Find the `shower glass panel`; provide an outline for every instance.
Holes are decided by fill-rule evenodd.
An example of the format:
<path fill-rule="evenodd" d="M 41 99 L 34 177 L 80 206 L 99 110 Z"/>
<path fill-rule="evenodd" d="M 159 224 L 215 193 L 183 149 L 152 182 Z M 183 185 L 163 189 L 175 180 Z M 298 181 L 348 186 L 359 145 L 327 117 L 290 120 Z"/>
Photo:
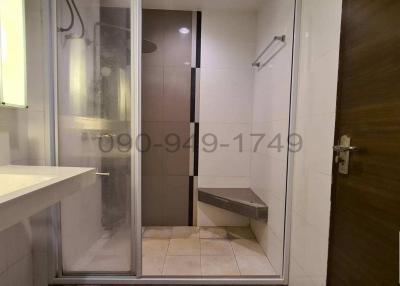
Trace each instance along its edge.
<path fill-rule="evenodd" d="M 193 13 L 189 11 L 171 11 L 152 9 L 143 9 L 142 14 L 143 39 L 142 70 L 142 157 L 142 226 L 187 226 L 193 224 L 193 217 L 191 213 L 191 198 L 189 193 L 191 165 L 189 144 L 183 145 L 191 140 L 191 84 L 192 76 L 191 61 L 193 45 L 192 32 Z"/>
<path fill-rule="evenodd" d="M 301 136 L 292 133 L 294 102 L 291 87 L 296 85 L 293 81 L 295 9 L 297 0 L 212 0 L 188 1 L 142 0 L 142 36 L 144 41 L 141 67 L 142 147 L 141 193 L 142 203 L 142 275 L 147 277 L 212 277 L 241 279 L 256 278 L 272 279 L 283 278 L 287 272 L 290 222 L 290 167 L 294 153 L 300 151 L 302 143 Z"/>
<path fill-rule="evenodd" d="M 61 253 L 59 262 L 62 266 L 63 275 L 81 273 L 102 274 L 113 273 L 130 274 L 134 272 L 132 260 L 131 233 L 131 131 L 131 97 L 131 45 L 130 18 L 131 12 L 130 1 L 76 0 L 56 0 L 57 47 L 57 79 L 58 96 L 57 100 L 58 142 L 58 166 L 79 166 L 96 168 L 99 172 L 95 185 L 62 202 L 60 209 L 60 233 Z"/>

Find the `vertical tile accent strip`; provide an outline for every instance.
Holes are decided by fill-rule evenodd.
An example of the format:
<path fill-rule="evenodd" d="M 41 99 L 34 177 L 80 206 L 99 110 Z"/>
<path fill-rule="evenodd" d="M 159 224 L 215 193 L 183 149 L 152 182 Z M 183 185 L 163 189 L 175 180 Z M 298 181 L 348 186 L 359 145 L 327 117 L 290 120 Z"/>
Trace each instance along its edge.
<path fill-rule="evenodd" d="M 192 37 L 192 58 L 191 81 L 190 113 L 191 135 L 193 139 L 191 147 L 192 151 L 189 169 L 191 170 L 189 178 L 189 196 L 188 219 L 188 225 L 192 227 L 195 223 L 194 218 L 194 209 L 196 206 L 194 199 L 194 190 L 197 189 L 198 164 L 199 158 L 199 98 L 200 76 L 201 54 L 201 36 L 202 18 L 202 14 L 200 11 L 193 13 L 193 30 L 195 34 Z"/>
<path fill-rule="evenodd" d="M 193 174 L 194 176 L 198 176 L 198 171 L 199 153 L 199 123 L 195 123 L 194 141 L 194 161 Z"/>
<path fill-rule="evenodd" d="M 196 68 L 196 80 L 195 85 L 196 83 L 195 94 L 195 121 L 193 122 L 199 122 L 200 120 L 200 82 L 201 70 L 200 68 Z"/>
<path fill-rule="evenodd" d="M 188 145 L 190 155 L 189 160 L 189 176 L 194 176 L 194 143 L 193 145 L 194 140 L 195 128 L 195 123 L 190 123 L 190 137 Z"/>
<path fill-rule="evenodd" d="M 198 11 L 197 13 L 197 17 L 196 34 L 196 67 L 199 68 L 201 67 L 201 38 L 202 20 L 202 12 Z"/>
<path fill-rule="evenodd" d="M 193 205 L 194 183 L 194 178 L 193 176 L 189 176 L 189 196 L 188 213 L 188 226 L 193 226 L 193 209 L 194 203 Z"/>
<path fill-rule="evenodd" d="M 197 226 L 198 216 L 198 211 L 197 207 L 198 199 L 198 177 L 193 177 L 194 179 L 193 187 L 194 185 L 193 194 L 193 206 L 194 204 L 193 211 L 193 223 L 196 227 Z"/>
<path fill-rule="evenodd" d="M 192 48 L 191 63 L 191 67 L 195 68 L 196 66 L 197 54 L 196 50 L 197 50 L 197 11 L 193 11 L 192 14 Z"/>
<path fill-rule="evenodd" d="M 191 68 L 191 89 L 190 108 L 190 122 L 193 123 L 196 121 L 196 87 L 197 83 L 196 76 L 196 68 Z"/>

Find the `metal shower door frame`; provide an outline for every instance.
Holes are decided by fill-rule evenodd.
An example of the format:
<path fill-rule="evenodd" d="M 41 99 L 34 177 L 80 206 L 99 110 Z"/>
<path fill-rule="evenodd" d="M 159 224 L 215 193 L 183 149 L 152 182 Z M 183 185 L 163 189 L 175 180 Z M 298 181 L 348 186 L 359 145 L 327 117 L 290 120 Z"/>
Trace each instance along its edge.
<path fill-rule="evenodd" d="M 49 283 L 54 285 L 89 284 L 114 284 L 123 285 L 144 284 L 219 285 L 287 285 L 289 281 L 290 238 L 292 214 L 293 170 L 294 154 L 288 151 L 287 163 L 285 229 L 283 252 L 283 270 L 282 275 L 271 277 L 257 276 L 253 278 L 215 277 L 142 277 L 142 246 L 141 165 L 140 142 L 136 142 L 141 131 L 141 53 L 142 47 L 141 43 L 142 37 L 142 0 L 130 0 L 131 9 L 131 45 L 132 49 L 131 66 L 131 81 L 132 85 L 131 92 L 131 129 L 132 141 L 136 145 L 132 148 L 131 159 L 131 224 L 132 238 L 131 242 L 132 256 L 132 268 L 136 272 L 130 276 L 119 276 L 110 274 L 106 276 L 86 275 L 73 277 L 69 276 L 63 276 L 62 269 L 60 221 L 60 205 L 53 207 L 51 216 L 52 226 L 49 233 L 50 241 L 49 250 Z M 295 0 L 295 12 L 293 38 L 292 75 L 290 108 L 289 133 L 294 134 L 296 130 L 295 122 L 297 105 L 300 35 L 301 14 L 302 0 Z M 50 114 L 52 114 L 54 124 L 53 133 L 53 164 L 58 165 L 57 159 L 58 155 L 57 104 L 57 53 L 56 49 L 57 45 L 56 12 L 56 0 L 41 0 L 49 4 L 49 11 L 51 18 L 51 41 L 50 48 L 53 52 L 53 96 L 54 104 Z"/>
<path fill-rule="evenodd" d="M 140 171 L 141 159 L 141 154 L 136 146 L 133 145 L 131 153 L 131 221 L 130 227 L 131 231 L 131 276 L 118 276 L 115 272 L 105 273 L 89 272 L 73 273 L 74 276 L 70 275 L 64 275 L 63 270 L 61 226 L 61 205 L 60 203 L 50 208 L 50 223 L 48 235 L 48 279 L 50 283 L 57 284 L 63 284 L 70 280 L 73 280 L 80 284 L 88 280 L 92 281 L 94 277 L 102 281 L 111 278 L 118 280 L 122 277 L 135 277 L 139 274 L 136 269 L 140 269 L 141 259 L 141 245 L 136 242 L 141 240 L 141 226 L 140 189 L 140 181 L 141 175 Z M 53 76 L 51 80 L 52 89 L 49 109 L 51 130 L 51 140 L 53 144 L 50 149 L 52 165 L 59 166 L 59 155 L 58 104 L 58 53 L 57 8 L 57 0 L 42 0 L 42 7 L 49 26 L 48 31 L 50 35 L 48 40 L 51 60 L 50 69 Z M 139 5 L 139 0 L 130 0 L 131 39 L 132 55 L 130 64 L 132 68 L 131 77 L 131 99 L 131 130 L 132 142 L 140 133 L 140 122 L 135 118 L 140 118 L 140 96 L 134 96 L 140 94 L 140 79 L 139 70 L 135 68 L 140 66 L 140 59 L 141 45 L 139 45 L 139 13 L 134 13 Z"/>

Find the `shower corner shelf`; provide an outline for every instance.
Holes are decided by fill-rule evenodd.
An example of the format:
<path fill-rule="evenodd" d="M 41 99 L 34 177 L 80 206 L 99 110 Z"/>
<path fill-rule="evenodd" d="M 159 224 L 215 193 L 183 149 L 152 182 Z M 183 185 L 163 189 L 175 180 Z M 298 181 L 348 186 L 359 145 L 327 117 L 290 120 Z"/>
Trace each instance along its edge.
<path fill-rule="evenodd" d="M 268 206 L 256 195 L 252 189 L 248 188 L 198 188 L 198 201 L 220 208 L 236 213 L 240 214 L 247 217 L 258 220 L 268 220 Z"/>

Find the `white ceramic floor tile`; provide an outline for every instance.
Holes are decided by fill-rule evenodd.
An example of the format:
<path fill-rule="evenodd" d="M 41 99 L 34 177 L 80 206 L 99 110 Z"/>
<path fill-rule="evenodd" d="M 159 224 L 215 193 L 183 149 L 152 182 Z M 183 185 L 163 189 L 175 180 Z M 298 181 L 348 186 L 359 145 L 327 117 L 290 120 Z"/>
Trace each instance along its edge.
<path fill-rule="evenodd" d="M 197 227 L 192 227 L 181 226 L 177 227 L 173 227 L 172 230 L 172 238 L 191 238 L 198 239 L 199 237 L 199 228 Z"/>
<path fill-rule="evenodd" d="M 240 273 L 234 256 L 201 256 L 201 267 L 203 276 L 233 276 L 240 275 Z"/>
<path fill-rule="evenodd" d="M 82 265 L 81 267 L 76 269 L 77 271 L 102 272 L 126 272 L 130 270 L 131 261 L 129 255 L 120 256 L 113 254 L 98 254 L 93 257 L 86 265 Z"/>
<path fill-rule="evenodd" d="M 263 276 L 276 275 L 273 267 L 258 242 L 254 239 L 254 235 L 248 227 L 169 227 L 158 228 L 153 228 L 147 234 L 152 236 L 154 235 L 169 236 L 168 229 L 171 229 L 170 233 L 171 239 L 153 238 L 143 238 L 143 274 L 149 276 L 237 276 L 241 275 L 246 276 L 259 275 Z"/>
<path fill-rule="evenodd" d="M 227 238 L 227 232 L 225 228 L 223 227 L 201 227 L 200 230 L 200 238 L 202 239 L 221 238 L 219 239 L 226 238 Z"/>
<path fill-rule="evenodd" d="M 227 227 L 226 229 L 228 233 L 228 237 L 234 239 L 255 239 L 255 237 L 253 233 L 249 227 Z"/>
<path fill-rule="evenodd" d="M 165 257 L 151 256 L 143 256 L 142 261 L 142 271 L 143 275 L 152 276 L 159 276 L 163 274 L 163 270 L 165 261 Z"/>
<path fill-rule="evenodd" d="M 236 239 L 231 241 L 231 244 L 233 248 L 234 252 L 236 256 L 265 256 L 265 254 L 263 250 L 256 240 L 244 239 Z"/>
<path fill-rule="evenodd" d="M 172 227 L 145 227 L 143 233 L 143 238 L 171 238 L 172 234 Z"/>
<path fill-rule="evenodd" d="M 201 267 L 200 256 L 167 256 L 166 259 L 164 268 L 163 275 L 174 276 L 201 276 Z"/>
<path fill-rule="evenodd" d="M 272 266 L 268 260 L 265 256 L 236 256 L 236 259 L 241 275 L 276 275 L 276 274 Z"/>
<path fill-rule="evenodd" d="M 227 239 L 201 239 L 201 255 L 204 256 L 234 256 L 233 250 L 229 240 Z"/>
<path fill-rule="evenodd" d="M 154 239 L 146 238 L 148 239 L 143 239 L 142 244 L 142 255 L 145 256 L 155 256 L 162 257 L 166 255 L 170 241 L 169 239 Z"/>
<path fill-rule="evenodd" d="M 166 255 L 175 256 L 189 256 L 200 255 L 200 240 L 198 239 L 183 239 L 177 238 L 179 239 L 171 239 L 168 250 L 168 254 Z"/>
<path fill-rule="evenodd" d="M 109 271 L 129 271 L 131 264 L 130 258 L 131 248 L 129 227 L 124 226 L 112 233 L 111 232 L 105 231 L 102 235 L 92 246 L 89 250 L 84 253 L 80 258 L 69 270 L 74 271 L 93 271 L 91 272 L 102 271 L 106 272 Z"/>

